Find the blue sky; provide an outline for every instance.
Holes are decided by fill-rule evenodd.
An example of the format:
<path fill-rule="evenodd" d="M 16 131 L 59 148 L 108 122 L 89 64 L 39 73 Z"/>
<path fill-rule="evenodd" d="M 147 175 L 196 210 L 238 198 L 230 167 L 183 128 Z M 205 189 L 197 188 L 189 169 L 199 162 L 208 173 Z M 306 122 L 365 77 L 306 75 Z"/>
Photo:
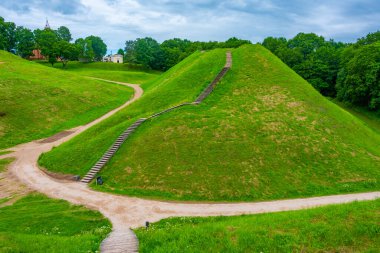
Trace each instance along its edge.
<path fill-rule="evenodd" d="M 100 36 L 107 44 L 109 49 L 115 50 L 124 46 L 124 41 L 142 37 L 149 36 L 161 41 L 175 37 L 206 41 L 211 40 L 223 41 L 232 36 L 259 42 L 268 36 L 282 36 L 290 39 L 299 32 L 312 32 L 340 41 L 351 42 L 369 33 L 380 29 L 380 0 L 341 0 L 337 1 L 311 0 L 236 0 L 232 1 L 200 0 L 189 0 L 185 1 L 173 0 L 52 0 L 48 1 L 38 0 L 0 0 L 0 15 L 8 21 L 34 29 L 44 27 L 46 17 L 53 29 L 63 25 L 70 29 L 74 38 L 83 37 L 90 35 Z"/>

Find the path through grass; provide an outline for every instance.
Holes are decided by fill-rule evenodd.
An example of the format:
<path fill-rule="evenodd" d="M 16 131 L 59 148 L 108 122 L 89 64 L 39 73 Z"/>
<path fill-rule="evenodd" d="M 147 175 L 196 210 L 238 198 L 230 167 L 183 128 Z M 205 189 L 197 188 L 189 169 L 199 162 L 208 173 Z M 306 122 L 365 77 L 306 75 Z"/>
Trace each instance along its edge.
<path fill-rule="evenodd" d="M 184 107 L 146 122 L 133 133 L 101 172 L 105 182 L 102 186 L 91 185 L 98 190 L 150 198 L 182 200 L 232 201 L 253 201 L 317 196 L 344 193 L 380 190 L 380 135 L 370 129 L 361 121 L 322 96 L 308 83 L 267 50 L 259 45 L 247 45 L 233 51 L 233 66 L 211 95 L 201 105 Z M 192 101 L 217 74 L 225 63 L 225 50 L 216 50 L 202 54 L 196 53 L 154 81 L 154 85 L 145 84 L 147 89 L 146 95 L 130 107 L 72 140 L 42 156 L 39 163 L 53 171 L 84 175 L 120 133 L 135 120 L 184 101 Z"/>

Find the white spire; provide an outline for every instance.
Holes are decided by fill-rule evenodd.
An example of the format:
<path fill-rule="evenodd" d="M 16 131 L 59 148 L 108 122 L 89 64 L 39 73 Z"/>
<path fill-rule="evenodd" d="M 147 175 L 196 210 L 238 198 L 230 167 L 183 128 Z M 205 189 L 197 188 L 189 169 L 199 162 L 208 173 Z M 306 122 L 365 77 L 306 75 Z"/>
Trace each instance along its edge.
<path fill-rule="evenodd" d="M 46 20 L 45 29 L 50 29 L 50 27 L 47 17 Z"/>

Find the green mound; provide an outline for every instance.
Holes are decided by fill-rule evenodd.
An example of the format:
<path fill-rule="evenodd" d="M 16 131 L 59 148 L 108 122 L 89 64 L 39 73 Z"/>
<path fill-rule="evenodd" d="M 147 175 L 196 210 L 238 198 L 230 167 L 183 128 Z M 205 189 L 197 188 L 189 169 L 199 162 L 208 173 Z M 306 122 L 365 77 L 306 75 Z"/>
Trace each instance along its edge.
<path fill-rule="evenodd" d="M 182 108 L 146 122 L 126 142 L 102 172 L 105 182 L 104 186 L 93 186 L 100 190 L 139 196 L 184 200 L 239 201 L 249 201 L 354 192 L 380 189 L 380 136 L 365 125 L 358 119 L 323 97 L 309 84 L 263 47 L 256 45 L 248 45 L 232 51 L 233 57 L 233 66 L 212 94 L 201 105 Z M 63 166 L 59 165 L 86 146 L 91 146 L 93 140 L 87 141 L 79 137 L 76 141 L 55 149 L 42 159 L 44 165 L 51 169 L 62 172 L 86 171 L 96 160 L 75 158 Z M 188 76 L 187 82 L 194 83 L 193 72 L 206 74 L 204 67 L 195 62 L 192 68 L 183 68 L 183 76 Z M 162 99 L 169 95 L 184 96 L 184 90 L 173 90 L 173 85 L 166 93 L 160 93 L 150 90 L 150 95 Z M 93 130 L 87 133 L 87 137 L 95 134 L 110 137 L 110 132 Z M 159 82 L 173 82 L 170 75 L 163 75 Z M 140 107 L 147 106 L 150 100 L 141 100 Z M 148 110 L 138 116 L 148 115 L 152 110 L 152 105 Z M 123 130 L 114 128 L 114 137 Z M 108 147 L 113 140 L 99 144 Z M 115 117 L 113 122 L 120 125 L 120 118 Z M 162 107 L 154 105 L 153 111 L 157 112 Z M 216 55 L 224 61 L 225 57 L 224 53 Z M 86 149 L 85 155 L 92 156 L 90 150 Z M 213 64 L 219 71 L 222 65 Z M 198 93 L 203 89 L 197 88 Z"/>
<path fill-rule="evenodd" d="M 176 218 L 166 219 L 151 225 L 149 230 L 142 228 L 135 231 L 139 239 L 139 252 L 266 252 L 377 252 L 380 247 L 380 219 L 379 214 L 380 200 L 332 206 L 300 211 L 232 217 L 192 218 Z"/>
<path fill-rule="evenodd" d="M 52 171 L 72 174 L 85 175 L 90 168 L 109 147 L 121 132 L 122 132 L 137 119 L 141 117 L 146 117 L 172 106 L 185 102 L 193 101 L 213 79 L 224 65 L 225 61 L 225 50 L 220 49 L 205 53 L 197 52 L 192 55 L 168 71 L 157 78 L 143 84 L 144 93 L 143 97 L 115 115 L 91 128 L 87 131 L 47 153 L 40 157 L 39 164 Z"/>
<path fill-rule="evenodd" d="M 36 63 L 23 60 L 16 56 L 0 51 L 0 75 L 0 149 L 36 139 L 42 138 L 72 127 L 87 123 L 97 118 L 128 100 L 133 94 L 133 90 L 125 86 L 110 84 L 85 78 L 75 74 L 61 71 L 46 67 Z"/>
<path fill-rule="evenodd" d="M 111 225 L 100 213 L 88 210 L 80 206 L 74 206 L 62 200 L 53 200 L 41 195 L 34 194 L 21 199 L 12 205 L 0 208 L 0 252 L 28 252 L 32 253 L 41 252 L 97 252 L 101 242 L 111 230 Z"/>

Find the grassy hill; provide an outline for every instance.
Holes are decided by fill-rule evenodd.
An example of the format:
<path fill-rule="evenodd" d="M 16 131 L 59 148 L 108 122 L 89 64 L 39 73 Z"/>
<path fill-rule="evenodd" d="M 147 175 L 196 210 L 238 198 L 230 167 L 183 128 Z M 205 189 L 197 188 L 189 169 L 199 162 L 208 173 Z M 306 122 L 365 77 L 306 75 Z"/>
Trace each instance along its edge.
<path fill-rule="evenodd" d="M 139 196 L 182 200 L 245 201 L 300 197 L 373 190 L 380 190 L 380 136 L 357 118 L 323 97 L 309 84 L 268 51 L 259 45 L 247 45 L 233 51 L 233 67 L 211 95 L 199 106 L 185 107 L 145 123 L 127 141 L 101 173 L 105 180 L 104 186 L 93 186 L 99 190 Z M 208 80 L 220 69 L 225 59 L 224 50 L 207 52 L 204 57 L 210 57 L 210 64 L 202 65 L 192 56 L 175 67 L 175 76 L 170 72 L 161 76 L 155 85 L 156 89 L 149 90 L 149 95 L 158 100 L 140 100 L 136 106 L 148 109 L 139 111 L 131 107 L 107 122 L 109 128 L 98 126 L 69 143 L 57 148 L 42 157 L 41 164 L 54 171 L 84 174 L 99 157 L 117 135 L 130 123 L 127 119 L 141 117 L 160 110 L 173 97 L 194 98 L 204 87 L 199 79 Z M 190 84 L 194 87 L 191 94 L 181 88 L 174 78 L 181 78 L 181 82 Z M 99 147 L 89 148 L 95 141 Z M 158 92 L 164 86 L 169 88 Z M 86 139 L 96 134 L 96 138 Z M 129 117 L 119 115 L 134 115 Z"/>
<path fill-rule="evenodd" d="M 55 64 L 54 67 L 61 70 L 69 72 L 73 72 L 84 76 L 88 76 L 106 79 L 110 80 L 140 84 L 153 79 L 157 77 L 161 73 L 157 71 L 149 71 L 139 66 L 132 65 L 126 64 L 120 64 L 101 62 L 82 63 L 77 61 L 72 61 L 74 62 L 69 62 L 65 69 L 63 69 L 61 64 Z M 43 64 L 46 66 L 51 66 L 48 62 L 40 61 L 39 63 Z"/>
<path fill-rule="evenodd" d="M 139 239 L 139 252 L 277 252 L 377 252 L 380 247 L 380 218 L 379 214 L 380 200 L 331 206 L 299 211 L 232 217 L 190 218 L 176 218 L 166 219 L 150 225 L 150 229 L 141 228 L 135 231 Z"/>
<path fill-rule="evenodd" d="M 145 93 L 140 99 L 110 118 L 100 123 L 68 142 L 61 145 L 48 153 L 42 155 L 39 162 L 43 166 L 52 171 L 72 174 L 85 175 L 89 169 L 109 147 L 117 136 L 138 118 L 149 116 L 156 112 L 180 103 L 194 100 L 197 96 L 209 83 L 223 66 L 225 61 L 225 50 L 216 50 L 206 53 L 197 52 L 192 55 L 156 79 L 142 84 Z"/>
<path fill-rule="evenodd" d="M 125 102 L 132 96 L 133 90 L 127 87 L 88 79 L 75 74 L 46 67 L 36 63 L 27 61 L 3 51 L 0 51 L 0 101 L 0 149 L 36 139 L 43 138 L 63 130 L 89 122 Z"/>
<path fill-rule="evenodd" d="M 38 194 L 32 194 L 21 199 L 12 205 L 0 208 L 0 252 L 23 252 L 27 253 L 48 252 L 97 252 L 101 242 L 111 230 L 111 224 L 98 212 L 88 210 L 83 207 L 72 205 L 65 201 L 59 200 L 53 200 Z"/>

